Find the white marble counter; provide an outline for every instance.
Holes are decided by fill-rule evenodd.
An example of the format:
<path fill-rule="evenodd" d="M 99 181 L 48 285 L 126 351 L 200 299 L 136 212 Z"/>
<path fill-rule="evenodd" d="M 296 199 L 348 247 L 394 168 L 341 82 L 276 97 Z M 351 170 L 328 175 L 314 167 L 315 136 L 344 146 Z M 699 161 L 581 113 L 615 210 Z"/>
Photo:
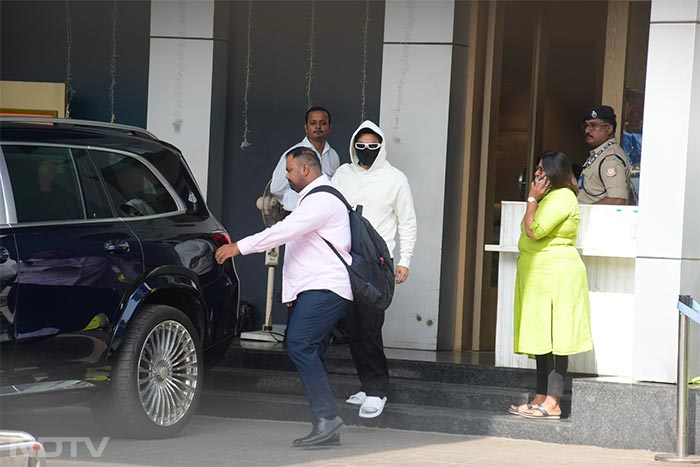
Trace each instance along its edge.
<path fill-rule="evenodd" d="M 569 371 L 614 376 L 630 376 L 632 372 L 632 354 L 635 262 L 638 210 L 637 206 L 611 206 L 581 205 L 581 222 L 577 245 L 587 269 L 591 307 L 592 328 L 595 350 L 571 357 Z M 534 368 L 534 360 L 513 353 L 513 308 L 518 239 L 520 235 L 520 224 L 524 214 L 526 202 L 506 202 L 501 205 L 501 224 L 499 245 L 486 245 L 485 250 L 499 253 L 496 358 L 496 366 Z"/>

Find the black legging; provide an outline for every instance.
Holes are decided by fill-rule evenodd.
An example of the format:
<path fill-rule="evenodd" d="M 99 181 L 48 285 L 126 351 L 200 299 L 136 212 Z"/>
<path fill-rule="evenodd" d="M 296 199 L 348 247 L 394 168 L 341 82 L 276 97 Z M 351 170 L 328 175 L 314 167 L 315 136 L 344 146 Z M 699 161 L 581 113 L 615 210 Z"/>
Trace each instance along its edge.
<path fill-rule="evenodd" d="M 536 393 L 558 397 L 562 397 L 564 390 L 564 383 L 568 368 L 568 356 L 555 355 L 551 352 L 543 355 L 536 355 L 537 379 Z"/>

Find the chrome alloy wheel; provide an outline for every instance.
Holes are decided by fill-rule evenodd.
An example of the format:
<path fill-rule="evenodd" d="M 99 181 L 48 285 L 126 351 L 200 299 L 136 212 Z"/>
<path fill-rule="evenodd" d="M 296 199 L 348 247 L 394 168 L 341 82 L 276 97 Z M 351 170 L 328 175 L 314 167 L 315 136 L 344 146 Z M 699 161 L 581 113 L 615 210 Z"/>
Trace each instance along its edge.
<path fill-rule="evenodd" d="M 168 320 L 160 323 L 150 332 L 145 341 L 139 357 L 138 368 L 138 385 L 142 407 L 149 418 L 155 423 L 161 426 L 169 426 L 178 422 L 187 412 L 192 405 L 197 390 L 198 378 L 198 365 L 196 344 L 184 325 L 174 320 Z"/>

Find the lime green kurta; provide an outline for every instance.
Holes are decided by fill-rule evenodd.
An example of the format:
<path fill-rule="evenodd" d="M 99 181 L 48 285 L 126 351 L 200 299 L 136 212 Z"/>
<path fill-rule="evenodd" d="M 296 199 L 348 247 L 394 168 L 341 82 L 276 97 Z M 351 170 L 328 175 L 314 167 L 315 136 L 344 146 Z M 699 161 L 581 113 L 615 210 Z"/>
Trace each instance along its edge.
<path fill-rule="evenodd" d="M 590 310 L 586 270 L 578 252 L 575 247 L 580 219 L 580 211 L 575 194 L 567 188 L 560 188 L 550 192 L 539 202 L 531 228 L 537 239 L 527 237 L 523 222 L 521 234 L 518 244 L 519 252 L 515 289 L 514 314 L 514 351 L 521 354 L 540 355 L 551 352 L 557 355 L 569 355 L 591 350 L 593 345 L 590 327 Z"/>

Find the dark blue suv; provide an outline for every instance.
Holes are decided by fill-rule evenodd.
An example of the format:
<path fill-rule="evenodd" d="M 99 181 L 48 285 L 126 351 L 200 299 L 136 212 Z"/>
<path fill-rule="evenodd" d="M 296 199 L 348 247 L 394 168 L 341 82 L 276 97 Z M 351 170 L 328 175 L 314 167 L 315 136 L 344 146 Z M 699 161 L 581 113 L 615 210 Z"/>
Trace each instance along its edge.
<path fill-rule="evenodd" d="M 10 401 L 37 395 L 71 394 L 91 401 L 96 418 L 114 433 L 133 437 L 164 438 L 179 432 L 193 414 L 202 390 L 204 368 L 219 362 L 234 337 L 239 299 L 239 284 L 233 261 L 219 267 L 214 258 L 216 248 L 231 241 L 221 223 L 210 213 L 179 150 L 139 128 L 93 122 L 53 119 L 40 122 L 2 117 L 0 123 L 0 400 L 6 408 Z"/>

